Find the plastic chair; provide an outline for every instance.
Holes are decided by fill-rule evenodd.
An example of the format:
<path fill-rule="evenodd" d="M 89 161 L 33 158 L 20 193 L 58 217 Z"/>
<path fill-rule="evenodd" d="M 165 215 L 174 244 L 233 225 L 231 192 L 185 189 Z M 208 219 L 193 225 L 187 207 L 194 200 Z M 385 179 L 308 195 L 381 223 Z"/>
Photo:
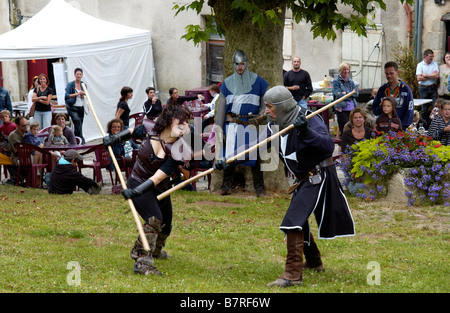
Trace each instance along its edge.
<path fill-rule="evenodd" d="M 115 156 L 120 168 L 120 171 L 125 173 L 125 181 L 128 179 L 131 174 L 134 164 L 136 160 L 138 149 L 133 149 L 132 153 L 132 157 L 130 166 L 127 166 L 127 162 L 123 156 L 119 155 Z M 112 163 L 110 168 L 110 172 L 115 171 L 115 179 L 113 183 L 113 187 L 114 186 L 118 185 L 119 181 L 119 176 L 115 168 Z"/>
<path fill-rule="evenodd" d="M 47 140 L 50 134 L 50 132 L 53 126 L 50 126 L 46 127 L 42 129 L 38 132 L 37 137 L 41 138 L 45 138 L 42 140 Z"/>
<path fill-rule="evenodd" d="M 91 153 L 95 153 L 95 157 L 92 164 L 88 164 L 85 163 L 81 160 L 78 161 L 78 166 L 80 173 L 83 168 L 93 168 L 93 178 L 97 183 L 102 182 L 103 185 L 102 168 L 109 170 L 111 162 L 110 155 L 102 143 L 96 146 L 80 154 L 81 155 L 85 155 Z M 110 170 L 111 183 L 113 181 L 112 174 Z"/>
<path fill-rule="evenodd" d="M 26 186 L 36 188 L 36 184 L 37 172 L 40 169 L 47 169 L 47 173 L 50 171 L 49 167 L 51 160 L 51 154 L 48 152 L 35 145 L 24 143 L 17 143 L 14 145 L 17 152 L 18 160 L 18 173 L 25 172 L 26 174 Z M 33 152 L 38 152 L 42 154 L 42 164 L 37 164 L 32 162 L 32 156 L 31 158 Z M 17 175 L 16 185 L 20 184 L 19 183 L 19 179 L 20 175 Z M 41 189 L 43 186 L 43 179 L 40 183 Z M 43 172 L 41 177 L 44 177 L 44 172 Z"/>
<path fill-rule="evenodd" d="M 143 124 L 143 121 L 145 117 L 145 113 L 143 112 L 138 112 L 140 113 L 135 113 L 129 116 L 130 119 L 135 119 L 135 127 L 139 126 Z"/>

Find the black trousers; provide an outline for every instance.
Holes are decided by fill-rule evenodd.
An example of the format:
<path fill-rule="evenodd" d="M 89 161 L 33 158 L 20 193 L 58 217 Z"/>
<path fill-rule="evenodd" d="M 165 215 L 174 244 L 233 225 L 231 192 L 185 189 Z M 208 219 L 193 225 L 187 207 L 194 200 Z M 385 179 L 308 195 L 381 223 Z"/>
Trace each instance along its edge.
<path fill-rule="evenodd" d="M 427 86 L 420 86 L 419 84 L 419 97 L 422 99 L 432 99 L 432 103 L 427 103 L 422 105 L 422 117 L 427 123 L 429 125 L 431 124 L 431 120 L 429 116 L 431 112 L 434 107 L 434 104 L 437 98 L 437 89 L 435 85 Z"/>
<path fill-rule="evenodd" d="M 163 225 L 161 233 L 169 235 L 171 231 L 172 225 L 172 221 L 173 213 L 171 201 L 170 196 L 165 198 L 160 201 L 157 200 L 158 193 L 154 188 L 140 196 L 132 199 L 136 209 L 140 216 L 147 222 L 154 215 L 158 220 L 162 221 L 162 225 Z M 131 177 L 127 180 L 127 188 L 134 188 L 141 184 Z"/>

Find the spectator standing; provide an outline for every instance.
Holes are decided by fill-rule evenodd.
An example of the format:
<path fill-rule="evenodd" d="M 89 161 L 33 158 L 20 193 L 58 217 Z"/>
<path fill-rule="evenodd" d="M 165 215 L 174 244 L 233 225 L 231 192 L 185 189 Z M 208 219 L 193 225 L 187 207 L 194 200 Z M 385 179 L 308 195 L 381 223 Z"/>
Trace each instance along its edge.
<path fill-rule="evenodd" d="M 292 65 L 293 69 L 285 73 L 283 77 L 284 86 L 290 91 L 294 98 L 297 102 L 299 106 L 307 108 L 307 99 L 311 94 L 313 90 L 311 79 L 309 73 L 301 68 L 301 59 L 298 57 L 294 57 L 292 61 Z"/>
<path fill-rule="evenodd" d="M 52 88 L 48 86 L 49 82 L 48 76 L 42 73 L 38 77 L 38 86 L 34 90 L 33 94 L 32 101 L 36 103 L 34 115 L 34 120 L 40 124 L 43 129 L 51 125 L 52 114 L 51 109 L 51 102 L 54 92 Z"/>
<path fill-rule="evenodd" d="M 85 94 L 82 88 L 83 81 L 81 80 L 83 76 L 83 71 L 81 68 L 77 68 L 74 70 L 75 80 L 68 83 L 65 90 L 65 99 L 67 110 L 69 115 L 72 120 L 74 129 L 75 136 L 82 138 L 82 144 L 85 144 L 85 140 L 83 136 L 82 128 L 84 119 L 85 111 L 85 107 L 87 104 Z"/>
<path fill-rule="evenodd" d="M 430 99 L 433 101 L 431 103 L 427 103 L 422 105 L 422 116 L 428 124 L 430 124 L 430 120 L 429 116 L 434 106 L 434 104 L 437 98 L 437 80 L 439 77 L 439 69 L 438 65 L 434 60 L 434 52 L 430 49 L 426 49 L 424 52 L 424 56 L 423 61 L 419 62 L 416 68 L 416 76 L 418 81 L 419 87 L 419 97 L 422 99 Z"/>
<path fill-rule="evenodd" d="M 161 102 L 156 96 L 156 92 L 154 87 L 148 87 L 145 91 L 148 97 L 148 100 L 144 103 L 143 108 L 143 110 L 148 119 L 154 119 L 160 115 L 162 111 L 162 106 Z"/>
<path fill-rule="evenodd" d="M 129 127 L 129 119 L 130 111 L 131 111 L 128 105 L 128 101 L 132 98 L 133 94 L 133 89 L 130 87 L 124 86 L 121 90 L 120 95 L 121 93 L 121 96 L 116 109 L 115 118 L 119 118 L 123 121 L 124 125 L 124 129 L 128 129 Z"/>
<path fill-rule="evenodd" d="M 397 115 L 401 121 L 402 129 L 407 129 L 413 120 L 414 112 L 414 102 L 411 88 L 405 83 L 398 78 L 399 73 L 398 64 L 391 61 L 386 63 L 384 67 L 387 83 L 383 85 L 379 88 L 372 104 L 373 113 L 377 116 L 381 115 L 383 113 L 381 105 L 382 99 L 386 97 L 393 96 L 397 102 L 396 111 Z"/>
<path fill-rule="evenodd" d="M 10 112 L 10 116 L 11 116 L 13 112 L 12 108 L 12 104 L 10 96 L 7 90 L 0 86 L 0 111 L 7 110 Z M 3 122 L 0 122 L 0 126 L 2 123 Z"/>
<path fill-rule="evenodd" d="M 25 112 L 25 116 L 28 115 L 29 115 L 29 119 L 30 123 L 33 122 L 33 119 L 35 108 L 36 107 L 32 108 L 33 104 L 35 105 L 35 103 L 33 100 L 33 96 L 34 90 L 38 85 L 38 76 L 34 76 L 32 82 L 32 84 L 28 93 L 27 100 L 27 111 Z"/>
<path fill-rule="evenodd" d="M 443 64 L 439 66 L 439 79 L 438 96 L 445 99 L 446 100 L 450 100 L 450 92 L 449 88 L 448 81 L 450 78 L 450 52 L 446 52 L 444 58 L 444 62 Z"/>
<path fill-rule="evenodd" d="M 340 98 L 350 92 L 355 91 L 355 94 L 343 101 L 334 106 L 336 113 L 338 123 L 339 131 L 340 136 L 342 136 L 344 127 L 349 120 L 349 115 L 351 111 L 358 106 L 356 100 L 359 94 L 357 89 L 353 80 L 348 77 L 350 70 L 350 65 L 345 62 L 340 64 L 338 69 L 340 73 L 333 81 L 333 93 L 334 99 Z"/>

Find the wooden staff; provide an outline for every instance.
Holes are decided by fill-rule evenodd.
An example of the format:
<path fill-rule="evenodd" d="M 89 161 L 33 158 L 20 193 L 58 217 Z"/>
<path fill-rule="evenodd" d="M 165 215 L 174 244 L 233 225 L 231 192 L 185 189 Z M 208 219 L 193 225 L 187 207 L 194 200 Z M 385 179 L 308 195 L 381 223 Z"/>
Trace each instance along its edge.
<path fill-rule="evenodd" d="M 269 137 L 252 147 L 238 154 L 231 158 L 226 161 L 227 164 L 231 163 L 235 161 L 239 158 L 247 154 L 256 150 L 261 146 L 266 144 L 272 140 L 293 129 L 295 126 L 292 124 L 275 134 Z M 188 184 L 197 180 L 213 172 L 215 168 L 211 168 L 206 171 L 200 173 L 162 193 L 157 197 L 158 200 L 162 200 L 173 192 L 182 188 Z M 353 91 L 344 96 L 317 110 L 310 114 L 305 117 L 308 119 L 330 108 L 348 98 L 357 92 Z"/>
<path fill-rule="evenodd" d="M 130 198 L 127 201 L 133 215 L 141 240 L 143 244 L 144 250 L 150 251 L 150 248 L 137 212 L 135 208 L 134 204 Z M 108 146 L 108 150 L 111 157 L 117 173 L 119 175 L 119 179 L 123 189 L 127 189 L 127 187 L 119 165 L 113 151 L 111 146 Z M 82 87 L 88 101 L 89 106 L 103 137 L 107 136 L 106 135 L 98 118 L 95 111 L 86 87 L 84 83 L 82 83 Z"/>

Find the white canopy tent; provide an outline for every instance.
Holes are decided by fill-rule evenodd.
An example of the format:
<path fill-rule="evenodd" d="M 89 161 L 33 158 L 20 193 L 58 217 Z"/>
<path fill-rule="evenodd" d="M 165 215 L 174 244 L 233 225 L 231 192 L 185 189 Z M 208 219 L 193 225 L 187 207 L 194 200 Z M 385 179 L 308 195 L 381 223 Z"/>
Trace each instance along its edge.
<path fill-rule="evenodd" d="M 149 31 L 121 25 L 101 20 L 84 13 L 62 0 L 51 0 L 49 4 L 28 21 L 15 29 L 0 35 L 0 61 L 17 60 L 44 59 L 64 58 L 66 66 L 68 82 L 74 80 L 74 69 L 78 67 L 84 70 L 83 80 L 86 84 L 95 110 L 104 128 L 109 120 L 114 118 L 116 107 L 120 97 L 120 91 L 123 86 L 128 86 L 134 89 L 134 96 L 128 103 L 132 113 L 141 112 L 143 104 L 146 100 L 145 89 L 150 86 L 155 86 L 154 70 L 151 37 Z M 86 141 L 102 137 L 92 113 L 84 117 L 83 132 Z M 46 36 L 37 35 L 37 29 L 45 29 Z"/>

